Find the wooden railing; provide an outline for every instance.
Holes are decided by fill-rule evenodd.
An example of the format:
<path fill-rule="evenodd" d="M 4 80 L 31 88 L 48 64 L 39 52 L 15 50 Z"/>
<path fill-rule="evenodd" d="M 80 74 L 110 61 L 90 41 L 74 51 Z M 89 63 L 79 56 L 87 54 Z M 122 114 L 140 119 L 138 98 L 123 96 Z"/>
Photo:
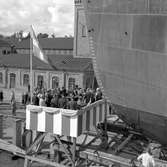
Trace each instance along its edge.
<path fill-rule="evenodd" d="M 73 137 L 77 137 L 83 133 L 84 131 L 88 131 L 93 129 L 97 124 L 97 123 L 102 122 L 104 121 L 106 116 L 109 115 L 109 104 L 104 100 L 100 100 L 96 102 L 85 107 L 80 110 L 73 110 L 57 108 L 45 107 L 40 106 L 28 105 L 26 109 L 26 129 L 36 130 L 37 131 L 44 132 L 48 132 L 59 135 L 63 135 Z"/>

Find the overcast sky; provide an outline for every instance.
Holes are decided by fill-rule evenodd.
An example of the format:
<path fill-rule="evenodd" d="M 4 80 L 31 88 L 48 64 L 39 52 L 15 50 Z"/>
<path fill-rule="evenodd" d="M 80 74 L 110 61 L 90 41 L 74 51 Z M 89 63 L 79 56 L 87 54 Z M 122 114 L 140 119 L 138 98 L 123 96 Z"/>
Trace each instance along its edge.
<path fill-rule="evenodd" d="M 73 35 L 74 19 L 74 0 L 0 0 L 0 34 L 6 35 L 10 35 L 20 30 L 28 31 L 29 25 L 33 25 L 34 28 L 36 33 L 40 33 L 39 32 L 51 34 L 54 33 L 56 36 Z"/>

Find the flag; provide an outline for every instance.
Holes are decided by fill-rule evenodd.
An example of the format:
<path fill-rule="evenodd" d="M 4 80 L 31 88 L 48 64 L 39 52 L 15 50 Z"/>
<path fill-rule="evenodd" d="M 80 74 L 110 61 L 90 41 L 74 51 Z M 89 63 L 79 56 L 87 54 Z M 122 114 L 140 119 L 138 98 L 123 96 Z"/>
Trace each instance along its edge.
<path fill-rule="evenodd" d="M 42 50 L 42 49 L 36 36 L 32 26 L 31 25 L 31 29 L 30 33 L 32 41 L 32 49 L 33 55 L 40 59 L 42 61 L 48 64 L 49 64 L 48 59 L 48 57 L 46 56 Z"/>

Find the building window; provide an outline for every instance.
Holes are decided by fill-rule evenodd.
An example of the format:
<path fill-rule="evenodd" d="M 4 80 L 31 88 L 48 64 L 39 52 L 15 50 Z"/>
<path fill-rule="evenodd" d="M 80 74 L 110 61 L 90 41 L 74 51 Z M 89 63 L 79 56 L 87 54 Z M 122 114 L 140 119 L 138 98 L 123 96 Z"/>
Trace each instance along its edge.
<path fill-rule="evenodd" d="M 59 50 L 55 50 L 55 54 L 59 54 Z"/>
<path fill-rule="evenodd" d="M 64 55 L 64 50 L 60 50 L 60 54 Z"/>
<path fill-rule="evenodd" d="M 86 88 L 91 88 L 92 86 L 91 82 L 92 84 L 92 80 L 89 76 L 86 80 Z"/>
<path fill-rule="evenodd" d="M 10 73 L 10 83 L 9 87 L 11 88 L 15 88 L 16 84 L 16 74 L 14 73 Z"/>
<path fill-rule="evenodd" d="M 44 54 L 49 54 L 48 51 L 49 50 L 43 50 Z"/>
<path fill-rule="evenodd" d="M 0 83 L 3 84 L 3 74 L 4 73 L 0 72 Z"/>
<path fill-rule="evenodd" d="M 38 85 L 41 89 L 44 85 L 44 79 L 42 75 L 38 75 L 37 80 L 37 87 Z"/>
<path fill-rule="evenodd" d="M 75 88 L 75 78 L 70 77 L 68 83 L 68 89 L 71 90 Z"/>
<path fill-rule="evenodd" d="M 69 54 L 73 54 L 73 51 L 71 50 L 70 49 Z"/>
<path fill-rule="evenodd" d="M 86 26 L 84 25 L 82 25 L 82 37 L 86 37 Z"/>
<path fill-rule="evenodd" d="M 23 86 L 28 86 L 29 84 L 29 74 L 24 74 L 23 77 Z"/>
<path fill-rule="evenodd" d="M 5 50 L 2 51 L 3 54 L 7 54 L 7 51 Z"/>
<path fill-rule="evenodd" d="M 53 76 L 55 77 L 52 77 L 52 89 L 58 88 L 59 86 L 59 78 L 57 76 Z"/>
<path fill-rule="evenodd" d="M 65 49 L 64 51 L 64 55 L 67 55 L 67 51 Z"/>
<path fill-rule="evenodd" d="M 49 54 L 54 54 L 54 50 L 49 50 Z"/>
<path fill-rule="evenodd" d="M 61 54 L 61 50 L 58 50 L 57 53 L 60 54 Z"/>

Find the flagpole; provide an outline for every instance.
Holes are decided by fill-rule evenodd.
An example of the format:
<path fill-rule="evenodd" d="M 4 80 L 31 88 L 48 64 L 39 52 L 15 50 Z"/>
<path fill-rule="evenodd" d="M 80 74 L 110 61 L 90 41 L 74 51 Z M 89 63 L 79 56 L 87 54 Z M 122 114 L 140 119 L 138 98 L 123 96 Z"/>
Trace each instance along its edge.
<path fill-rule="evenodd" d="M 32 39 L 30 34 L 30 103 L 32 104 L 32 100 L 33 88 L 33 77 L 32 64 L 32 56 L 33 52 Z M 29 33 L 31 34 L 32 32 Z M 32 29 L 32 25 L 31 28 Z M 32 31 L 31 29 L 30 32 L 31 30 Z"/>

